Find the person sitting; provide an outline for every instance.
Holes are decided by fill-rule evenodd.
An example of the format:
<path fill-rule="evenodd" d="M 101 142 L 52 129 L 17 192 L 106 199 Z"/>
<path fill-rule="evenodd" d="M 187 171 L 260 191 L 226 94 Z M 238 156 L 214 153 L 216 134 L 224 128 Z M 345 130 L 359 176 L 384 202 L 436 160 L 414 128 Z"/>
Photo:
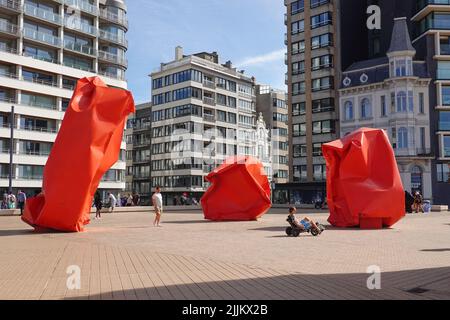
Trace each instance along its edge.
<path fill-rule="evenodd" d="M 298 210 L 294 207 L 290 207 L 289 210 L 288 222 L 291 223 L 300 229 L 304 231 L 308 231 L 312 228 L 320 232 L 321 231 L 313 220 L 306 216 L 301 220 L 299 221 L 296 219 L 295 214 Z"/>

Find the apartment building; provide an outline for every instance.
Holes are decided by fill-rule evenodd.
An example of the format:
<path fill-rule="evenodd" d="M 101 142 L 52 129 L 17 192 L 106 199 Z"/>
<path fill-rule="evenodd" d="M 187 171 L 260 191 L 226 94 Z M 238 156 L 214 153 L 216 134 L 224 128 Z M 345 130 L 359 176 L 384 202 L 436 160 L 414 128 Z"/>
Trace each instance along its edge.
<path fill-rule="evenodd" d="M 127 148 L 126 159 L 127 165 L 126 188 L 124 195 L 138 193 L 140 196 L 141 205 L 151 205 L 151 190 L 150 171 L 151 161 L 150 157 L 151 135 L 151 123 L 152 103 L 144 103 L 142 104 L 136 105 L 136 113 L 130 116 L 127 125 L 126 136 Z"/>
<path fill-rule="evenodd" d="M 413 37 L 413 44 L 417 51 L 417 56 L 421 59 L 425 60 L 432 79 L 430 86 L 430 102 L 431 114 L 430 121 L 432 137 L 431 150 L 433 155 L 432 166 L 433 202 L 436 204 L 446 204 L 450 205 L 450 0 L 416 0 L 411 19 L 414 28 Z"/>
<path fill-rule="evenodd" d="M 321 150 L 322 144 L 337 139 L 338 133 L 337 92 L 334 88 L 338 88 L 340 64 L 339 35 L 339 22 L 338 13 L 339 1 L 321 0 L 284 0 L 287 9 L 286 20 L 287 32 L 285 40 L 287 47 L 286 63 L 288 67 L 287 80 L 288 87 L 289 137 L 290 157 L 289 161 L 290 179 L 291 184 L 284 187 L 289 191 L 289 202 L 298 204 L 313 202 L 316 197 L 323 198 L 325 193 L 326 167 Z"/>
<path fill-rule="evenodd" d="M 276 184 L 286 184 L 289 180 L 289 170 L 288 161 L 289 157 L 288 142 L 289 136 L 288 113 L 288 109 L 286 101 L 288 95 L 283 91 L 274 89 L 267 85 L 256 85 L 256 110 L 263 118 L 271 134 L 272 172 L 272 181 Z M 286 198 L 283 196 L 279 195 L 279 193 L 275 188 L 273 200 L 276 201 L 280 198 Z"/>
<path fill-rule="evenodd" d="M 109 85 L 126 89 L 125 73 L 127 66 L 125 55 L 128 46 L 125 37 L 128 26 L 125 1 L 117 0 L 0 0 L 0 188 L 7 189 L 9 174 L 9 152 L 13 151 L 13 190 L 21 189 L 32 195 L 41 190 L 43 169 L 54 142 L 77 81 L 81 77 L 98 75 Z M 105 174 L 99 188 L 116 192 L 125 188 L 125 143 L 124 141 L 119 161 Z M 11 145 L 11 123 L 14 130 L 14 138 Z M 14 114 L 11 112 L 14 105 Z"/>
<path fill-rule="evenodd" d="M 204 177 L 230 156 L 241 155 L 258 156 L 259 146 L 263 146 L 264 142 L 258 142 L 258 138 L 264 138 L 264 134 L 257 134 L 256 127 L 257 123 L 255 85 L 255 79 L 234 68 L 230 61 L 224 64 L 220 64 L 218 54 L 204 52 L 185 56 L 181 47 L 175 49 L 175 60 L 161 65 L 159 69 L 151 74 L 152 82 L 152 123 L 151 146 L 151 180 L 153 188 L 158 185 L 164 189 L 164 203 L 173 204 L 184 194 L 198 201 L 209 186 Z"/>
<path fill-rule="evenodd" d="M 342 137 L 362 127 L 381 128 L 386 131 L 393 147 L 404 188 L 411 193 L 418 191 L 427 199 L 432 199 L 431 161 L 433 158 L 431 152 L 430 128 L 429 87 L 431 81 L 425 61 L 414 60 L 416 51 L 412 45 L 407 26 L 407 18 L 394 18 L 394 23 L 390 46 L 385 57 L 355 62 L 343 72 L 339 93 L 340 105 L 340 136 Z"/>

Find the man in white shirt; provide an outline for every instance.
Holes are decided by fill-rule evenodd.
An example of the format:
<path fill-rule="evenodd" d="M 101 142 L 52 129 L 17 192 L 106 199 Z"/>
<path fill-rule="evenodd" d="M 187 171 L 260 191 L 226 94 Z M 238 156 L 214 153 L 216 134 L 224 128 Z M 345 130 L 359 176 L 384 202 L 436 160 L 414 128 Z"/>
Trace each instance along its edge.
<path fill-rule="evenodd" d="M 108 192 L 108 196 L 109 202 L 111 209 L 111 213 L 113 212 L 116 205 L 116 200 L 115 196 L 111 193 Z"/>
<path fill-rule="evenodd" d="M 152 197 L 152 201 L 155 211 L 156 216 L 153 225 L 159 227 L 160 227 L 160 221 L 163 210 L 163 202 L 162 198 L 161 189 L 158 185 L 155 189 L 155 192 Z"/>

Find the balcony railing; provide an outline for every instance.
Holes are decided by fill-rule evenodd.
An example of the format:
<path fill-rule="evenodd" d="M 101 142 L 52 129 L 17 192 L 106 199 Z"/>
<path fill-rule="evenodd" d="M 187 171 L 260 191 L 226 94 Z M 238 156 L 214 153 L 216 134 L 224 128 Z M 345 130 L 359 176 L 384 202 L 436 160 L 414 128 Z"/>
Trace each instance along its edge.
<path fill-rule="evenodd" d="M 34 83 L 43 85 L 55 87 L 59 87 L 57 83 L 58 82 L 44 80 L 32 77 L 24 77 L 22 76 L 20 80 L 24 80 L 25 81 Z"/>
<path fill-rule="evenodd" d="M 216 85 L 215 82 L 208 80 L 205 79 L 203 82 L 203 85 L 208 88 L 212 89 L 216 89 Z"/>
<path fill-rule="evenodd" d="M 206 121 L 211 122 L 215 122 L 216 120 L 215 116 L 213 115 L 208 114 L 204 114 L 203 119 Z"/>
<path fill-rule="evenodd" d="M 103 60 L 124 66 L 126 67 L 128 64 L 127 60 L 124 58 L 112 53 L 104 51 L 99 51 L 98 54 L 98 58 L 101 60 Z"/>
<path fill-rule="evenodd" d="M 9 22 L 5 21 L 1 20 L 3 21 L 0 21 L 0 31 L 13 35 L 19 35 L 19 31 L 18 26 Z"/>
<path fill-rule="evenodd" d="M 99 30 L 99 34 L 100 38 L 106 40 L 117 43 L 126 47 L 128 46 L 128 42 L 125 38 L 125 37 L 117 35 L 107 31 L 103 30 Z"/>
<path fill-rule="evenodd" d="M 24 10 L 25 14 L 41 19 L 57 24 L 61 24 L 62 20 L 60 15 L 48 10 L 45 10 L 36 6 L 25 3 L 24 6 Z"/>
<path fill-rule="evenodd" d="M 96 50 L 91 46 L 83 44 L 70 41 L 65 41 L 64 44 L 64 48 L 68 50 L 74 51 L 88 55 L 96 56 Z"/>
<path fill-rule="evenodd" d="M 12 10 L 19 12 L 20 12 L 21 9 L 20 2 L 19 0 L 0 0 L 0 7 Z"/>
<path fill-rule="evenodd" d="M 66 19 L 65 17 L 65 26 L 70 29 L 77 30 L 82 32 L 93 36 L 97 36 L 98 34 L 98 30 L 95 26 L 85 23 L 81 22 L 81 20 L 74 18 L 73 20 L 71 17 L 67 17 Z"/>
<path fill-rule="evenodd" d="M 18 154 L 21 155 L 31 156 L 48 157 L 50 154 L 50 152 L 46 152 L 42 151 L 43 152 L 38 151 L 34 151 L 22 150 L 21 152 L 20 150 Z"/>
<path fill-rule="evenodd" d="M 450 5 L 450 0 L 420 0 L 418 1 L 417 2 L 417 12 L 418 12 L 425 8 L 426 6 L 431 5 Z"/>
<path fill-rule="evenodd" d="M 203 100 L 204 103 L 208 105 L 215 106 L 216 104 L 216 102 L 214 98 L 208 97 L 204 97 Z"/>
<path fill-rule="evenodd" d="M 100 12 L 100 17 L 106 20 L 119 24 L 128 28 L 128 21 L 126 17 L 121 17 L 118 15 L 109 11 L 106 9 L 101 9 Z"/>
<path fill-rule="evenodd" d="M 43 178 L 43 176 L 41 175 L 24 175 L 22 176 L 18 176 L 17 180 L 42 180 Z"/>
<path fill-rule="evenodd" d="M 50 34 L 38 31 L 28 28 L 25 27 L 23 31 L 23 36 L 26 38 L 34 40 L 48 44 L 59 47 L 61 45 L 61 41 L 59 37 L 54 36 Z"/>
<path fill-rule="evenodd" d="M 111 78 L 120 80 L 125 81 L 125 76 L 121 74 L 120 75 L 118 74 L 107 72 L 99 71 L 98 74 L 103 76 Z"/>
<path fill-rule="evenodd" d="M 48 128 L 33 126 L 23 126 L 23 125 L 18 128 L 20 130 L 39 132 L 45 133 L 49 133 L 53 134 L 58 132 L 57 131 L 56 128 Z"/>
<path fill-rule="evenodd" d="M 87 1 L 79 0 L 64 0 L 65 4 L 91 14 L 96 15 L 98 14 L 98 8 Z"/>
<path fill-rule="evenodd" d="M 45 56 L 43 55 L 39 55 L 39 53 L 35 54 L 31 54 L 27 52 L 24 52 L 23 55 L 24 56 L 33 58 L 39 60 L 48 62 L 57 64 L 58 62 L 57 58 Z"/>

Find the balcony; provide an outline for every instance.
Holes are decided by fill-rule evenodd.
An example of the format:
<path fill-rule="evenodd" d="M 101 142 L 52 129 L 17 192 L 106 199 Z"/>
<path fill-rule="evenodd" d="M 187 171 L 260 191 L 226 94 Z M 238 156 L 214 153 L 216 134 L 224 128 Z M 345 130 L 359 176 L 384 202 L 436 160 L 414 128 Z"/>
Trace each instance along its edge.
<path fill-rule="evenodd" d="M 78 0 L 65 0 L 64 2 L 65 4 L 78 9 L 84 12 L 94 15 L 98 15 L 98 8 L 94 5 L 90 4 L 88 1 Z"/>
<path fill-rule="evenodd" d="M 96 54 L 96 50 L 91 46 L 86 45 L 70 41 L 65 41 L 64 44 L 64 48 L 68 50 L 84 54 L 92 56 L 95 56 Z"/>
<path fill-rule="evenodd" d="M 111 73 L 111 72 L 98 71 L 98 74 L 109 78 L 125 81 L 125 76 L 122 74 L 118 75 L 120 74 Z"/>
<path fill-rule="evenodd" d="M 99 50 L 98 55 L 99 60 L 110 62 L 126 67 L 128 66 L 128 63 L 126 59 L 115 54 L 110 53 L 105 51 L 100 51 Z"/>
<path fill-rule="evenodd" d="M 430 148 L 417 148 L 416 153 L 419 156 L 432 156 L 432 153 Z"/>
<path fill-rule="evenodd" d="M 128 47 L 128 41 L 123 37 L 104 30 L 99 30 L 99 35 L 100 39 L 107 40 L 107 41 L 116 43 L 121 45 L 125 47 Z"/>
<path fill-rule="evenodd" d="M 418 1 L 417 2 L 417 7 L 416 11 L 418 12 L 420 11 L 429 5 L 450 5 L 450 0 L 420 0 Z"/>
<path fill-rule="evenodd" d="M 215 82 L 208 80 L 205 79 L 203 82 L 203 85 L 208 88 L 212 89 L 216 89 L 216 85 Z"/>
<path fill-rule="evenodd" d="M 210 97 L 204 97 L 203 99 L 203 103 L 207 104 L 208 105 L 215 106 L 216 104 L 216 102 L 214 98 Z"/>
<path fill-rule="evenodd" d="M 1 52 L 5 52 L 14 54 L 18 54 L 18 53 L 17 49 L 11 47 L 4 44 L 1 44 L 0 42 L 0 50 Z"/>
<path fill-rule="evenodd" d="M 18 128 L 20 130 L 21 130 L 37 132 L 54 134 L 58 132 L 57 131 L 56 128 L 49 128 L 34 126 L 29 126 L 25 125 L 24 127 L 23 125 Z"/>
<path fill-rule="evenodd" d="M 0 0 L 0 8 L 10 10 L 16 12 L 20 12 L 21 10 L 20 0 Z"/>
<path fill-rule="evenodd" d="M 9 22 L 5 21 L 1 20 L 3 21 L 0 21 L 0 32 L 15 36 L 19 36 L 20 33 L 19 32 L 18 26 Z"/>
<path fill-rule="evenodd" d="M 60 47 L 61 43 L 61 42 L 60 38 L 47 33 L 42 32 L 38 31 L 28 28 L 25 27 L 23 30 L 23 36 L 28 39 L 29 39 L 43 43 L 58 47 Z"/>
<path fill-rule="evenodd" d="M 121 25 L 128 29 L 128 21 L 126 17 L 121 17 L 116 14 L 109 11 L 105 9 L 102 9 L 101 8 L 99 17 L 104 19 L 105 20 Z"/>
<path fill-rule="evenodd" d="M 69 18 L 65 18 L 65 26 L 70 29 L 82 32 L 83 33 L 88 34 L 92 36 L 97 36 L 98 34 L 98 29 L 92 25 L 90 25 L 86 23 L 81 22 L 81 20 L 75 19 L 68 17 Z"/>
<path fill-rule="evenodd" d="M 60 25 L 62 21 L 62 20 L 61 16 L 51 11 L 42 9 L 32 5 L 26 4 L 24 4 L 24 13 L 27 15 L 56 24 Z"/>
<path fill-rule="evenodd" d="M 216 122 L 216 119 L 214 115 L 210 114 L 204 114 L 203 118 L 205 121 L 212 122 Z"/>

